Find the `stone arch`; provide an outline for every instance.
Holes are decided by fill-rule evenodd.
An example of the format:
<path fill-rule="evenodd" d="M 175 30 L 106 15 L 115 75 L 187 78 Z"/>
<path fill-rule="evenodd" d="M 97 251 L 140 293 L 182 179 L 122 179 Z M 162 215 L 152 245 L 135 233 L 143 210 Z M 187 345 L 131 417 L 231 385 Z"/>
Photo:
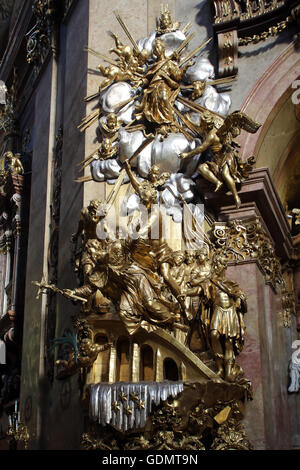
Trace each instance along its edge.
<path fill-rule="evenodd" d="M 300 76 L 300 56 L 296 40 L 286 48 L 283 52 L 264 73 L 255 84 L 243 103 L 241 110 L 262 125 L 259 131 L 253 135 L 243 131 L 239 139 L 242 160 L 251 155 L 255 155 L 257 160 L 256 166 L 268 168 L 283 205 L 286 203 L 287 191 L 287 181 L 290 180 L 296 149 L 299 145 L 300 133 L 300 122 L 298 108 L 293 102 L 292 97 L 296 93 L 299 98 L 300 92 L 293 87 Z"/>
<path fill-rule="evenodd" d="M 176 381 L 180 380 L 179 372 L 178 367 L 175 361 L 171 358 L 168 357 L 164 359 L 163 366 L 163 372 L 164 380 Z"/>

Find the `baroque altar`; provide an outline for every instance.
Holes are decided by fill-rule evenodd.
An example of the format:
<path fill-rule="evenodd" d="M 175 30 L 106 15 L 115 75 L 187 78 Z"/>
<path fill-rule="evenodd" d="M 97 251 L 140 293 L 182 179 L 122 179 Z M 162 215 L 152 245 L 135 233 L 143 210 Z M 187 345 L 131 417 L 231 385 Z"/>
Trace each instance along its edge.
<path fill-rule="evenodd" d="M 96 109 L 82 120 L 79 127 L 82 132 L 96 122 L 99 148 L 81 162 L 82 175 L 77 178 L 79 185 L 91 181 L 105 184 L 111 188 L 106 199 L 95 197 L 82 209 L 71 240 L 72 262 L 79 284 L 63 290 L 44 277 L 40 282 L 33 281 L 39 288 L 38 295 L 53 291 L 80 305 L 80 314 L 73 319 L 73 328 L 54 340 L 56 379 L 61 380 L 75 374 L 80 376 L 82 405 L 88 418 L 87 430 L 82 436 L 82 448 L 108 450 L 160 449 L 175 450 L 239 449 L 248 450 L 252 448 L 242 425 L 247 400 L 252 400 L 252 387 L 237 359 L 244 347 L 247 298 L 240 285 L 226 275 L 227 265 L 236 251 L 233 246 L 221 245 L 217 223 L 209 223 L 203 195 L 205 191 L 229 195 L 237 211 L 241 206 L 239 191 L 255 164 L 255 157 L 250 155 L 243 161 L 239 154 L 240 146 L 236 140 L 242 131 L 255 134 L 261 125 L 241 111 L 230 112 L 230 95 L 223 91 L 237 77 L 215 78 L 214 68 L 203 52 L 211 39 L 189 51 L 189 46 L 194 36 L 187 26 L 173 20 L 167 6 L 163 6 L 154 32 L 136 42 L 118 11 L 114 14 L 129 42 L 123 43 L 117 34 L 111 33 L 115 45 L 107 55 L 89 48 L 85 51 L 98 57 L 106 64 L 97 66 L 103 80 L 94 94 L 85 97 L 86 102 L 97 102 Z M 167 225 L 180 227 L 180 237 L 176 250 Z M 120 189 L 126 187 L 125 197 L 119 198 Z M 239 230 L 238 222 L 225 229 Z"/>

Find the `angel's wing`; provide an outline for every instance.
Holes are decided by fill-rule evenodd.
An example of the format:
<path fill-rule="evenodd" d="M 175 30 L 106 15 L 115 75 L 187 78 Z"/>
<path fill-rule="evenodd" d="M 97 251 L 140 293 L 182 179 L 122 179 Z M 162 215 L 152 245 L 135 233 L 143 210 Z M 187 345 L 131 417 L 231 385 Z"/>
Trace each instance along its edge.
<path fill-rule="evenodd" d="M 218 131 L 217 133 L 219 137 L 225 136 L 229 132 L 230 132 L 232 128 L 237 128 L 242 129 L 250 133 L 256 133 L 261 126 L 261 125 L 252 119 L 244 113 L 240 111 L 235 111 L 225 118 L 224 123 Z"/>

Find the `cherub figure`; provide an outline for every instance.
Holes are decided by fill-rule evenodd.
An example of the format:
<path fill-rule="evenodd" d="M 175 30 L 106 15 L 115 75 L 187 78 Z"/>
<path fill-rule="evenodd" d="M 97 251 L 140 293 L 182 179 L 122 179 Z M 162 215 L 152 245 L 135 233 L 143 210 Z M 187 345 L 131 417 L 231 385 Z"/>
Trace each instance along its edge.
<path fill-rule="evenodd" d="M 149 57 L 148 51 L 144 49 L 141 51 L 133 49 L 127 45 L 123 45 L 117 36 L 111 33 L 115 40 L 116 46 L 109 51 L 115 53 L 118 57 L 118 61 L 113 65 L 106 67 L 100 64 L 96 67 L 106 79 L 101 84 L 99 88 L 99 92 L 114 82 L 123 81 L 129 81 L 133 83 L 135 87 L 136 87 L 143 83 L 144 78 L 143 75 L 145 71 L 145 65 Z"/>
<path fill-rule="evenodd" d="M 103 81 L 99 87 L 99 92 L 100 92 L 105 88 L 112 84 L 114 82 L 125 81 L 129 80 L 129 81 L 133 79 L 133 75 L 131 71 L 129 69 L 125 70 L 122 70 L 119 66 L 115 65 L 111 65 L 107 67 L 106 67 L 101 64 L 99 64 L 96 68 L 99 70 L 106 79 L 104 80 Z"/>
<path fill-rule="evenodd" d="M 112 139 L 105 137 L 101 143 L 100 147 L 97 152 L 94 156 L 94 159 L 102 160 L 106 160 L 115 157 L 117 153 L 118 149 L 117 145 L 113 145 Z"/>
<path fill-rule="evenodd" d="M 192 83 L 193 89 L 191 97 L 193 101 L 201 97 L 203 94 L 206 88 L 206 82 L 203 80 L 197 80 Z"/>
<path fill-rule="evenodd" d="M 118 37 L 118 36 L 113 33 L 111 33 L 111 34 L 115 41 L 115 48 L 111 48 L 109 52 L 111 53 L 115 53 L 119 58 L 124 69 L 128 66 L 130 62 L 133 58 L 134 57 L 132 48 L 128 45 L 123 45 Z"/>
<path fill-rule="evenodd" d="M 57 378 L 60 379 L 74 374 L 81 368 L 87 368 L 91 366 L 97 358 L 98 354 L 110 348 L 112 344 L 111 342 L 101 345 L 94 343 L 92 339 L 92 330 L 86 325 L 85 320 L 80 319 L 75 322 L 77 333 L 75 334 L 68 331 L 61 337 L 54 340 L 54 346 L 60 346 L 62 347 L 59 353 L 59 358 L 56 362 L 57 370 Z M 66 348 L 63 346 L 69 346 Z"/>
<path fill-rule="evenodd" d="M 248 132 L 255 133 L 259 129 L 260 125 L 254 121 L 245 114 L 239 111 L 234 112 L 227 117 L 221 127 L 218 127 L 219 118 L 209 111 L 205 111 L 201 116 L 199 131 L 204 138 L 203 143 L 190 152 L 180 154 L 182 159 L 189 158 L 210 149 L 212 154 L 212 160 L 200 163 L 198 167 L 199 173 L 207 180 L 215 184 L 215 191 L 219 191 L 224 182 L 233 195 L 237 208 L 240 207 L 241 201 L 237 193 L 236 184 L 241 182 L 243 178 L 247 177 L 249 171 L 254 162 L 254 157 L 249 157 L 246 162 L 242 162 L 237 153 L 238 144 L 233 141 L 240 133 L 242 128 Z"/>
<path fill-rule="evenodd" d="M 118 137 L 118 133 L 121 126 L 122 122 L 118 119 L 116 114 L 112 112 L 108 114 L 104 119 L 103 116 L 100 120 L 100 130 L 104 138 L 108 138 L 109 139 L 114 140 Z"/>

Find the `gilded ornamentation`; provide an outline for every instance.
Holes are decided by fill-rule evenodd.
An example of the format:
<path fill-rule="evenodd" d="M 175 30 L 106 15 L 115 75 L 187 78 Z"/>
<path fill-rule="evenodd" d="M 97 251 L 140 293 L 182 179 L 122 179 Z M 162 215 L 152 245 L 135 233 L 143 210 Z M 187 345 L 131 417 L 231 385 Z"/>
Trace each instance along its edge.
<path fill-rule="evenodd" d="M 134 434 L 119 433 L 114 427 L 109 427 L 105 430 L 95 423 L 90 424 L 88 432 L 83 435 L 81 443 L 83 449 L 89 450 L 93 449 L 110 450 L 216 450 L 252 450 L 253 447 L 247 438 L 241 421 L 243 417 L 243 408 L 240 401 L 234 399 L 228 402 L 222 403 L 216 400 L 214 405 L 207 406 L 200 402 L 195 405 L 184 403 L 188 410 L 188 416 L 181 416 L 180 407 L 184 404 L 170 398 L 154 410 L 148 419 L 148 424 L 145 429 L 139 432 L 135 430 Z"/>
<path fill-rule="evenodd" d="M 131 239 L 129 235 L 124 239 L 98 239 L 98 225 L 102 218 L 96 214 L 103 211 L 104 204 L 97 200 L 93 200 L 88 207 L 83 209 L 77 231 L 73 238 L 82 237 L 83 244 L 78 261 L 77 269 L 82 284 L 74 289 L 58 289 L 54 284 L 47 284 L 44 280 L 35 283 L 39 288 L 39 292 L 51 291 L 81 302 L 81 312 L 83 316 L 96 314 L 102 316 L 109 312 L 116 312 L 131 337 L 141 330 L 149 332 L 164 329 L 170 334 L 176 334 L 177 330 L 184 330 L 189 338 L 194 330 L 199 330 L 202 338 L 201 347 L 211 352 L 216 364 L 217 376 L 229 382 L 246 383 L 242 371 L 236 364 L 235 357 L 242 350 L 244 338 L 244 329 L 243 316 L 247 309 L 245 296 L 237 284 L 224 277 L 229 253 L 237 254 L 237 248 L 242 251 L 246 248 L 249 253 L 248 237 L 251 241 L 251 230 L 246 232 L 240 222 L 232 223 L 230 227 L 215 228 L 216 251 L 205 243 L 199 251 L 173 252 L 162 237 L 151 239 L 152 228 L 157 225 L 159 235 L 162 219 L 161 211 L 151 212 L 152 204 L 156 201 L 157 187 L 164 177 L 153 167 L 151 182 L 140 182 L 133 174 L 127 161 L 125 168 L 132 184 L 147 210 L 148 217 L 144 224 L 140 222 L 137 230 L 138 238 Z M 92 364 L 101 350 L 94 345 L 90 334 L 87 339 L 78 342 L 82 357 L 86 357 L 87 367 Z M 229 245 L 230 239 L 228 231 L 232 230 L 232 239 L 236 249 Z M 74 366 L 71 358 L 69 366 L 65 365 L 68 369 Z M 237 235 L 241 232 L 242 246 Z M 78 363 L 84 363 L 84 359 L 78 359 Z M 220 247 L 223 251 L 223 256 L 219 252 Z M 266 236 L 262 241 L 267 242 Z"/>
<path fill-rule="evenodd" d="M 117 450 L 121 450 L 117 442 L 116 438 L 113 437 L 112 433 L 105 433 L 102 438 L 99 435 L 98 429 L 95 425 L 89 432 L 82 435 L 81 442 L 81 448 L 84 450 L 101 450 L 106 451 Z"/>
<path fill-rule="evenodd" d="M 229 420 L 220 426 L 217 432 L 217 435 L 213 442 L 212 446 L 212 450 L 247 450 L 245 451 L 253 450 L 253 446 L 249 441 L 246 436 L 244 428 L 242 423 L 233 419 L 229 419 Z"/>
<path fill-rule="evenodd" d="M 299 10 L 298 6 L 294 6 L 295 2 L 285 2 L 281 0 L 213 0 L 214 10 L 214 29 L 218 39 L 218 45 L 219 67 L 218 74 L 220 77 L 238 73 L 238 47 L 258 43 L 267 39 L 278 35 L 295 23 L 299 24 Z M 228 33 L 232 36 L 230 40 L 225 40 Z"/>
<path fill-rule="evenodd" d="M 290 16 L 285 20 L 278 23 L 274 26 L 273 26 L 267 29 L 269 30 L 263 32 L 259 34 L 254 34 L 253 36 L 249 37 L 239 38 L 238 42 L 239 46 L 246 46 L 249 44 L 255 44 L 259 42 L 264 41 L 270 37 L 276 36 L 288 28 L 291 23 L 293 23 L 294 19 Z"/>
<path fill-rule="evenodd" d="M 218 75 L 221 77 L 236 75 L 238 72 L 238 38 L 236 29 L 235 30 L 218 33 L 218 54 L 219 58 L 218 71 Z"/>
<path fill-rule="evenodd" d="M 284 4 L 284 1 L 272 0 L 214 0 L 215 16 L 215 23 L 223 23 L 228 22 L 236 18 L 240 18 L 241 22 L 249 19 L 258 17 L 264 14 L 271 12 L 280 7 Z"/>
<path fill-rule="evenodd" d="M 20 154 L 13 154 L 13 152 L 9 151 L 3 155 L 3 159 L 5 160 L 8 170 L 11 175 L 23 175 L 24 173 L 24 169 L 22 164 L 19 158 Z"/>
<path fill-rule="evenodd" d="M 296 316 L 296 303 L 294 287 L 293 274 L 293 270 L 290 268 L 285 268 L 282 273 L 281 296 L 281 300 L 282 312 L 281 312 L 283 327 L 291 327 L 291 322 L 292 316 Z"/>
<path fill-rule="evenodd" d="M 229 261 L 239 261 L 252 259 L 257 261 L 265 276 L 267 282 L 269 282 L 275 287 L 277 283 L 281 283 L 282 276 L 281 273 L 281 267 L 279 259 L 276 255 L 272 242 L 262 226 L 258 218 L 243 220 L 236 220 L 226 223 L 222 223 L 216 222 L 214 225 L 213 236 L 216 247 L 225 254 Z"/>
<path fill-rule="evenodd" d="M 60 358 L 56 360 L 57 374 L 57 378 L 61 379 L 66 377 L 72 375 L 82 368 L 87 368 L 91 367 L 100 352 L 102 352 L 110 348 L 111 344 L 109 343 L 102 345 L 95 344 L 92 338 L 92 331 L 87 323 L 83 320 L 79 321 L 75 322 L 77 332 L 75 335 L 68 332 L 66 332 L 64 336 L 60 338 L 56 338 L 52 341 L 54 346 L 65 345 L 69 345 L 69 348 L 60 350 L 59 354 Z"/>
<path fill-rule="evenodd" d="M 161 203 L 171 197 L 180 213 L 195 196 L 191 188 L 196 184 L 184 174 L 184 168 L 198 169 L 202 177 L 214 182 L 217 190 L 224 184 L 232 192 L 237 208 L 241 204 L 236 185 L 246 178 L 254 162 L 253 156 L 242 162 L 238 154 L 238 145 L 234 140 L 242 130 L 255 133 L 261 126 L 239 110 L 226 117 L 230 100 L 223 101 L 212 85 L 227 83 L 227 79 L 213 80 L 213 69 L 209 61 L 197 55 L 209 40 L 188 53 L 187 47 L 194 35 L 185 36 L 188 27 L 180 29 L 180 24 L 172 21 L 169 10 L 163 8 L 156 29 L 148 37 L 136 42 L 119 14 L 115 12 L 116 18 L 128 38 L 128 44 L 122 42 L 116 34 L 112 33 L 114 44 L 108 57 L 88 49 L 107 63 L 98 67 L 103 76 L 98 93 L 85 97 L 86 102 L 99 97 L 99 109 L 82 120 L 81 131 L 98 121 L 99 148 L 80 163 L 82 170 L 89 164 L 94 181 L 106 181 L 114 186 L 105 201 L 95 197 L 81 211 L 76 232 L 72 235 L 74 268 L 80 284 L 75 287 L 60 289 L 54 276 L 34 283 L 39 287 L 37 295 L 51 292 L 80 303 L 80 312 L 74 322 L 74 331 L 65 330 L 62 336 L 53 340 L 53 346 L 59 347 L 56 364 L 58 380 L 80 371 L 83 405 L 89 407 L 89 423 L 82 439 L 82 448 L 108 450 L 118 449 L 199 450 L 221 445 L 222 427 L 230 429 L 229 445 L 246 446 L 245 437 L 236 423 L 240 418 L 235 410 L 236 402 L 251 398 L 251 383 L 245 379 L 236 359 L 244 344 L 244 315 L 247 311 L 245 294 L 236 283 L 225 277 L 227 262 L 232 255 L 243 258 L 244 252 L 251 253 L 257 240 L 249 222 L 246 228 L 239 222 L 216 226 L 212 241 L 198 223 L 195 215 L 189 208 L 193 229 L 199 239 L 196 249 L 191 250 L 187 240 L 181 250 L 174 251 L 167 242 L 163 229 L 164 213 Z M 130 197 L 139 207 L 139 214 L 132 210 L 125 222 L 114 231 L 110 219 L 121 185 L 128 182 Z M 268 240 L 261 229 L 257 249 L 264 260 L 271 257 Z M 59 187 L 53 190 L 52 219 L 54 228 L 59 225 Z M 220 105 L 217 112 L 207 108 L 205 99 L 213 92 Z M 203 161 L 202 153 L 208 149 L 212 152 L 213 162 Z M 234 39 L 229 33 L 224 45 L 230 52 Z M 196 156 L 199 160 L 192 163 L 181 160 Z M 58 161 L 56 175 L 60 184 L 60 166 Z M 224 13 L 229 12 L 229 4 L 224 4 Z M 273 275 L 273 265 L 267 273 Z M 88 176 L 77 180 L 88 181 Z M 204 142 L 199 146 L 199 136 Z M 198 78 L 204 70 L 204 78 Z"/>

